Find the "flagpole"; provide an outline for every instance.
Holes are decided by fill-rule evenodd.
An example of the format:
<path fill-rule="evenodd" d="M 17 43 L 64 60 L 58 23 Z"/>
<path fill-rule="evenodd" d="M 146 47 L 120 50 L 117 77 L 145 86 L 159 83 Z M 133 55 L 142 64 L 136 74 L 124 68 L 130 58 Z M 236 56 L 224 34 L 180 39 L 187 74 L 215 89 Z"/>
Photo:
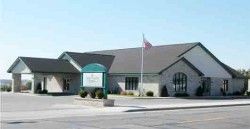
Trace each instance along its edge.
<path fill-rule="evenodd" d="M 141 50 L 141 88 L 139 89 L 143 89 L 143 73 L 144 59 L 144 34 L 142 34 L 143 38 Z M 138 94 L 143 95 L 141 93 Z M 142 91 L 141 90 L 141 92 L 142 92 Z"/>

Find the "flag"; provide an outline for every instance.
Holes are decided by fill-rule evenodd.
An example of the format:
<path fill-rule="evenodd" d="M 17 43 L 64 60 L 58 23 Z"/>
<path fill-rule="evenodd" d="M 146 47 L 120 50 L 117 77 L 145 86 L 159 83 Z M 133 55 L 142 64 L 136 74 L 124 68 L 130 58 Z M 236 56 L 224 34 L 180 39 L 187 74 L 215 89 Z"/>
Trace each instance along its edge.
<path fill-rule="evenodd" d="M 143 41 L 144 47 L 145 50 L 149 50 L 152 46 L 152 45 L 148 40 L 143 37 Z"/>

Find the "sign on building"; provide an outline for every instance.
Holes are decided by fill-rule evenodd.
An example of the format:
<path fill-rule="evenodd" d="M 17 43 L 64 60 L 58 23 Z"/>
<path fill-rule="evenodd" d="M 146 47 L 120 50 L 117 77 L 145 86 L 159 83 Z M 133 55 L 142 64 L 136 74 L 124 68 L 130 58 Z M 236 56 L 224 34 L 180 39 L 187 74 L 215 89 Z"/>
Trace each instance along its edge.
<path fill-rule="evenodd" d="M 100 64 L 94 63 L 93 64 L 89 64 L 82 68 L 81 72 L 82 74 L 82 79 L 81 87 L 84 88 L 100 88 L 102 89 L 104 94 L 104 98 L 108 99 L 107 98 L 107 92 L 108 88 L 107 83 L 107 71 L 106 67 Z"/>
<path fill-rule="evenodd" d="M 83 86 L 86 87 L 97 87 L 102 88 L 103 86 L 103 73 L 83 73 L 82 80 L 83 78 Z"/>

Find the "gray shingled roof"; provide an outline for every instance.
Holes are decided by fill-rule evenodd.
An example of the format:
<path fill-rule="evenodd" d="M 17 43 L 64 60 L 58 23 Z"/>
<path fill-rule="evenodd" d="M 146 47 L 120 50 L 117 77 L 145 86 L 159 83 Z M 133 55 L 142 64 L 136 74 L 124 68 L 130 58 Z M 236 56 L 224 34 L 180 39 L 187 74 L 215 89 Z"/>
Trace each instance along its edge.
<path fill-rule="evenodd" d="M 158 46 L 154 46 L 150 49 L 144 51 L 144 73 L 158 73 L 165 68 L 169 66 L 175 62 L 180 59 L 179 55 L 185 52 L 200 43 L 187 43 L 185 44 L 178 44 L 170 45 Z M 141 48 L 131 48 L 127 49 L 110 50 L 90 52 L 92 53 L 99 54 L 112 55 L 116 56 L 111 67 L 109 71 L 109 73 L 140 73 L 141 63 Z"/>
<path fill-rule="evenodd" d="M 225 67 L 231 74 L 233 77 L 234 78 L 247 78 L 245 76 L 236 70 L 229 66 L 223 63 L 222 63 Z"/>
<path fill-rule="evenodd" d="M 140 73 L 141 67 L 141 48 L 130 48 L 126 49 L 108 50 L 101 51 L 97 51 L 85 53 L 65 52 L 64 54 L 69 55 L 76 63 L 82 67 L 88 64 L 93 63 L 99 63 L 107 67 L 110 73 L 114 74 L 115 73 Z M 195 46 L 199 45 L 209 54 L 223 67 L 235 78 L 244 78 L 244 76 L 232 68 L 226 65 L 220 61 L 209 51 L 200 43 L 196 42 L 197 43 L 192 43 L 178 44 L 158 46 L 154 46 L 150 49 L 144 51 L 144 73 L 153 73 L 157 74 L 159 73 L 181 59 L 181 55 L 190 50 Z M 33 72 L 39 72 L 60 73 L 76 73 L 80 72 L 67 61 L 60 59 L 61 55 L 58 59 L 35 58 L 27 57 L 19 57 L 31 70 Z M 203 74 L 197 69 L 194 66 L 190 65 L 193 69 L 197 71 L 201 75 Z M 7 71 L 11 72 L 12 67 Z"/>
<path fill-rule="evenodd" d="M 72 65 L 66 60 L 51 59 L 45 58 L 41 58 L 23 57 L 19 57 L 18 60 L 22 60 L 27 66 L 31 71 L 32 72 L 52 73 L 79 73 L 79 71 Z M 10 72 L 11 72 L 12 68 L 14 67 L 15 63 L 14 63 L 12 67 L 7 71 Z"/>
<path fill-rule="evenodd" d="M 108 69 L 110 68 L 112 64 L 115 57 L 112 55 L 97 54 L 91 53 L 93 54 L 89 53 L 84 53 L 68 52 L 64 52 L 68 55 L 79 65 L 82 67 L 86 66 L 87 64 L 94 63 L 98 63 L 103 65 Z"/>

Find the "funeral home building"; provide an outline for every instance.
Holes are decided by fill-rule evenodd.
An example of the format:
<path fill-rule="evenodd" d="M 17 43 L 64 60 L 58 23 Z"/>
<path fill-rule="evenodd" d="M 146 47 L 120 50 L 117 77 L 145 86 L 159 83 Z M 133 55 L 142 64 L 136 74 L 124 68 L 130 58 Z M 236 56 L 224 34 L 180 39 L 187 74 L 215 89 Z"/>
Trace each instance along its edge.
<path fill-rule="evenodd" d="M 136 94 L 144 95 L 148 91 L 152 91 L 155 96 L 161 96 L 161 92 L 167 92 L 169 96 L 174 96 L 175 93 L 187 93 L 191 96 L 194 96 L 199 86 L 203 87 L 204 91 L 203 95 L 212 96 L 222 95 L 222 92 L 229 94 L 237 91 L 241 92 L 244 88 L 244 76 L 240 74 L 235 70 L 222 62 L 217 58 L 204 46 L 200 42 L 195 43 L 191 43 L 167 45 L 158 46 L 154 46 L 149 49 L 144 51 L 143 86 L 141 84 L 141 48 L 134 48 L 110 50 L 86 52 L 82 53 L 70 52 L 64 52 L 56 59 L 25 57 L 18 57 L 16 60 L 8 70 L 12 75 L 13 82 L 12 87 L 12 92 L 20 92 L 21 78 L 21 74 L 28 74 L 32 75 L 32 85 L 31 92 L 36 94 L 37 88 L 46 89 L 50 92 L 63 93 L 70 93 L 77 94 L 81 85 L 81 79 L 82 75 L 81 71 L 84 66 L 93 63 L 97 63 L 106 67 L 108 71 L 108 88 L 110 93 L 119 93 L 123 91 L 132 92 Z"/>

